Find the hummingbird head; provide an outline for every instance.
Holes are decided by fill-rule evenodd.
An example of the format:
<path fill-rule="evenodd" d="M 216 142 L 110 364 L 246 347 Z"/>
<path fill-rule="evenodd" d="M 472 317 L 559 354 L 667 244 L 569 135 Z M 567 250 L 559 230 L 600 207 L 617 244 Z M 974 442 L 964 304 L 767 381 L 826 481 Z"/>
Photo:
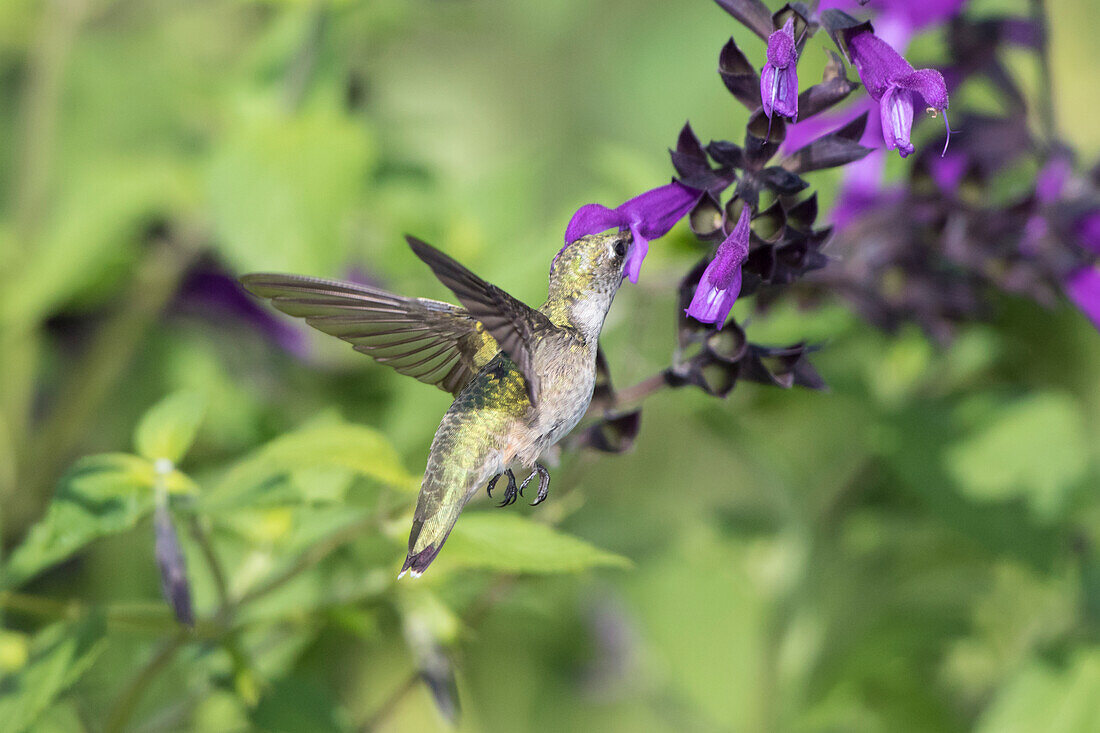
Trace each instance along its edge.
<path fill-rule="evenodd" d="M 623 278 L 624 267 L 632 242 L 631 232 L 620 232 L 583 236 L 565 247 L 555 259 L 551 267 L 547 310 L 552 319 L 564 321 L 578 329 L 587 338 L 597 338 L 602 328 L 607 312 Z"/>

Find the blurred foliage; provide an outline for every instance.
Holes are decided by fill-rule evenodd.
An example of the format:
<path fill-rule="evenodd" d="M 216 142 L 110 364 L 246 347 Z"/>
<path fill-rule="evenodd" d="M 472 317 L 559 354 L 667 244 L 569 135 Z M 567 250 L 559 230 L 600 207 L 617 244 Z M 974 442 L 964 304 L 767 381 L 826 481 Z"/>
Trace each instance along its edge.
<path fill-rule="evenodd" d="M 744 383 L 724 402 L 682 390 L 650 399 L 632 455 L 564 455 L 549 501 L 538 509 L 471 506 L 436 564 L 420 582 L 396 581 L 422 463 L 447 397 L 310 333 L 305 355 L 288 352 L 221 303 L 184 296 L 194 272 L 259 269 L 366 278 L 407 294 L 444 294 L 401 242 L 404 231 L 426 237 L 519 297 L 537 303 L 566 219 L 584 201 L 620 201 L 671 176 L 663 152 L 687 117 L 704 137 L 720 137 L 741 114 L 714 72 L 718 49 L 737 27 L 711 2 L 516 3 L 350 0 L 329 3 L 136 0 L 9 0 L 0 4 L 0 422 L 0 726 L 5 731 L 318 731 L 446 729 L 455 717 L 461 730 L 1096 731 L 1100 722 L 1100 339 L 1078 313 L 1002 299 L 988 323 L 968 327 L 942 352 L 916 332 L 884 337 L 838 306 L 805 313 L 786 303 L 753 317 L 748 333 L 758 343 L 809 338 L 826 344 L 815 360 L 832 392 L 779 391 Z M 683 226 L 654 248 L 639 286 L 623 288 L 602 340 L 618 385 L 632 384 L 667 365 L 675 327 L 676 281 L 699 248 Z M 1091 0 L 1051 2 L 1056 93 L 1063 128 L 1086 153 L 1100 150 Z M 182 627 L 161 594 L 152 514 L 161 500 L 170 508 L 189 576 L 197 623 Z M 979 11 L 1026 10 L 1025 2 L 975 2 Z M 808 48 L 806 78 L 816 78 L 826 55 Z M 747 55 L 762 59 L 763 43 L 738 36 Z M 917 48 L 934 59 L 935 33 Z"/>

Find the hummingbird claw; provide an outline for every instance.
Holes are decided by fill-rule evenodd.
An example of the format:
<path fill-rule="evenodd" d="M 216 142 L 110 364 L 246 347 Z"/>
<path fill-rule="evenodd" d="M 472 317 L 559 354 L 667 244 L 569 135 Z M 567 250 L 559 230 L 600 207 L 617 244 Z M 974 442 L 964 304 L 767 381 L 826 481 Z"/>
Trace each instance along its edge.
<path fill-rule="evenodd" d="M 504 500 L 497 506 L 504 507 L 515 503 L 517 494 L 517 487 L 515 477 L 512 471 L 510 469 L 506 471 L 508 478 L 508 484 L 505 491 Z"/>
<path fill-rule="evenodd" d="M 535 463 L 535 472 L 524 481 L 525 486 L 537 472 L 539 478 L 539 485 L 537 495 L 531 506 L 536 506 L 541 503 L 547 498 L 550 479 L 549 471 L 541 464 Z"/>
<path fill-rule="evenodd" d="M 537 474 L 537 471 L 533 470 L 529 476 L 525 478 L 519 486 L 518 491 L 520 496 L 524 496 L 523 495 L 524 490 L 527 486 Z"/>
<path fill-rule="evenodd" d="M 499 480 L 503 474 L 498 474 L 492 478 L 487 485 L 486 488 L 487 493 L 490 498 L 492 497 L 492 492 L 496 485 Z"/>

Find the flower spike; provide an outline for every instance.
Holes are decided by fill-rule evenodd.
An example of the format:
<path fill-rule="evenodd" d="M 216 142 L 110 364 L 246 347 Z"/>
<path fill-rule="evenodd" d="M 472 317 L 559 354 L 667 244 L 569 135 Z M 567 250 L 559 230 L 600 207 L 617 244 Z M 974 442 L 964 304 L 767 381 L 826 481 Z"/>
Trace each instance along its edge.
<path fill-rule="evenodd" d="M 751 214 L 750 206 L 746 203 L 742 208 L 738 221 L 730 235 L 719 245 L 714 258 L 707 266 L 699 281 L 693 298 L 686 311 L 687 315 L 701 322 L 715 324 L 720 330 L 728 317 L 730 311 L 740 292 L 742 280 L 741 268 L 748 256 Z"/>
<path fill-rule="evenodd" d="M 770 120 L 773 113 L 793 119 L 797 116 L 798 106 L 797 49 L 794 36 L 794 16 L 788 18 L 783 27 L 771 34 L 768 40 L 767 53 L 767 62 L 762 69 L 760 79 L 760 88 L 763 110 Z"/>
<path fill-rule="evenodd" d="M 914 95 L 919 94 L 925 102 L 925 106 L 943 114 L 946 123 L 946 112 L 949 103 L 946 84 L 941 73 L 934 69 L 915 70 L 897 51 L 867 28 L 859 25 L 847 39 L 847 46 L 852 60 L 870 96 L 879 103 L 882 132 L 887 149 L 896 149 L 903 158 L 914 152 L 910 137 L 914 108 Z M 948 125 L 948 137 L 951 131 Z"/>
<path fill-rule="evenodd" d="M 598 233 L 614 227 L 629 228 L 633 239 L 625 270 L 627 276 L 632 283 L 637 283 L 642 262 L 648 252 L 648 242 L 663 236 L 698 203 L 704 192 L 684 185 L 677 181 L 646 192 L 625 202 L 614 209 L 597 204 L 588 204 L 577 210 L 566 228 L 564 249 L 582 236 Z"/>

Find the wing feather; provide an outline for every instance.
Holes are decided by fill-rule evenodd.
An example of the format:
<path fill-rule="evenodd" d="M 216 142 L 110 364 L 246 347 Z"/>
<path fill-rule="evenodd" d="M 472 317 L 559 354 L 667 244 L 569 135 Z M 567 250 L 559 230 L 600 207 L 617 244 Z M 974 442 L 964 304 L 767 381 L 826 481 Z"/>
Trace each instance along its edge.
<path fill-rule="evenodd" d="M 369 286 L 293 275 L 271 274 L 250 274 L 241 278 L 244 287 L 255 295 L 270 299 L 276 308 L 292 316 L 304 318 L 308 325 L 350 342 L 355 349 L 400 372 L 456 395 L 500 349 L 489 329 L 483 326 L 466 309 L 443 302 L 420 298 L 408 298 Z"/>
<path fill-rule="evenodd" d="M 536 404 L 539 388 L 538 379 L 533 362 L 533 347 L 541 334 L 558 328 L 545 315 L 516 299 L 498 287 L 483 280 L 452 258 L 415 237 L 407 236 L 407 240 L 414 253 L 429 266 L 440 280 L 451 290 L 473 318 L 479 321 L 524 375 L 531 404 Z"/>

